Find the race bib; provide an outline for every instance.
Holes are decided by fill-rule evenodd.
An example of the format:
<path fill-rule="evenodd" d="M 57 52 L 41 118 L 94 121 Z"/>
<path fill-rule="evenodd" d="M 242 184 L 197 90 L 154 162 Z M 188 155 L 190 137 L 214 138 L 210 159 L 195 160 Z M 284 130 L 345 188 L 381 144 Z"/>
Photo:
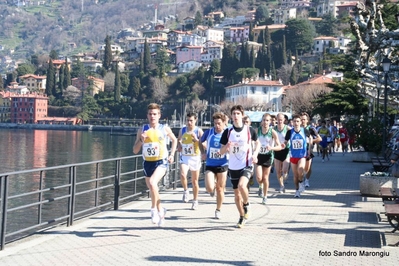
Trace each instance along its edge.
<path fill-rule="evenodd" d="M 259 154 L 267 154 L 269 151 L 266 145 L 263 146 L 263 144 L 260 148 Z"/>
<path fill-rule="evenodd" d="M 195 155 L 194 154 L 194 145 L 192 144 L 182 144 L 182 155 L 189 156 Z"/>
<path fill-rule="evenodd" d="M 303 139 L 296 139 L 292 140 L 292 148 L 295 149 L 303 149 Z"/>
<path fill-rule="evenodd" d="M 148 158 L 155 157 L 159 157 L 160 153 L 160 150 L 159 143 L 153 142 L 155 143 L 144 143 L 143 145 L 143 149 L 144 157 Z"/>
<path fill-rule="evenodd" d="M 221 159 L 220 149 L 214 148 L 210 148 L 209 151 L 209 158 L 212 159 Z"/>

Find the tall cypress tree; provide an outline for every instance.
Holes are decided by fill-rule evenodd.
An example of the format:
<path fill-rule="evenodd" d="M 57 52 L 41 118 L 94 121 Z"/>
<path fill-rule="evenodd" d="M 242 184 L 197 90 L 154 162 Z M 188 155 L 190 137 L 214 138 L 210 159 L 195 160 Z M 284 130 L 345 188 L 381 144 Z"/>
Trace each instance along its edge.
<path fill-rule="evenodd" d="M 121 97 L 121 83 L 119 70 L 118 63 L 118 61 L 115 67 L 115 72 L 114 89 L 114 100 L 117 102 L 119 102 Z"/>
<path fill-rule="evenodd" d="M 286 38 L 284 33 L 283 37 L 282 48 L 282 59 L 283 63 L 282 63 L 283 65 L 287 63 L 286 45 Z"/>
<path fill-rule="evenodd" d="M 249 67 L 251 68 L 255 68 L 255 54 L 254 47 L 252 46 L 250 54 L 249 63 Z"/>
<path fill-rule="evenodd" d="M 144 70 L 146 73 L 149 69 L 151 62 L 151 60 L 150 49 L 146 38 L 145 40 L 144 47 L 144 51 L 143 62 Z"/>
<path fill-rule="evenodd" d="M 64 84 L 63 86 L 65 89 L 72 84 L 71 81 L 71 75 L 68 62 L 66 58 L 65 62 L 64 75 Z"/>
<path fill-rule="evenodd" d="M 53 60 L 51 59 L 50 58 L 49 65 L 47 70 L 46 83 L 46 87 L 45 91 L 47 95 L 48 96 L 52 96 L 50 95 L 57 96 L 53 94 L 55 87 L 55 68 L 53 64 Z"/>
<path fill-rule="evenodd" d="M 253 23 L 250 23 L 249 32 L 249 41 L 254 41 L 253 25 Z"/>
<path fill-rule="evenodd" d="M 257 39 L 257 43 L 259 43 L 263 44 L 264 42 L 264 30 L 261 30 Z"/>
<path fill-rule="evenodd" d="M 108 70 L 110 69 L 112 61 L 112 57 L 111 40 L 109 35 L 107 35 L 104 41 L 105 43 L 105 48 L 104 53 L 103 64 L 102 64 L 105 69 Z"/>
<path fill-rule="evenodd" d="M 65 70 L 64 70 L 66 66 L 64 65 L 62 65 L 59 71 L 59 79 L 58 86 L 59 90 L 59 94 L 61 97 L 65 88 L 64 87 L 64 81 L 65 77 L 64 74 Z"/>

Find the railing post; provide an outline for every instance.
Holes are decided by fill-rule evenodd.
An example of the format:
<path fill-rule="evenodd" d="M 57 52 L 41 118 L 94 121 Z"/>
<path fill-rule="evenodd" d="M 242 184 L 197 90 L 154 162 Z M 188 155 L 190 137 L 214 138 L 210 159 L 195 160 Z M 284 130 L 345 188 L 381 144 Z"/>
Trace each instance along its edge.
<path fill-rule="evenodd" d="M 121 166 L 121 162 L 122 161 L 118 160 L 116 162 L 115 176 L 114 183 L 114 210 L 118 210 L 119 208 L 120 187 L 120 182 Z"/>
<path fill-rule="evenodd" d="M 71 166 L 73 167 L 70 167 L 69 181 L 70 185 L 69 194 L 70 195 L 69 200 L 69 215 L 68 226 L 69 226 L 73 225 L 75 208 L 76 186 L 76 166 Z"/>
<path fill-rule="evenodd" d="M 0 177 L 1 195 L 1 222 L 0 241 L 0 250 L 3 250 L 5 245 L 6 226 L 7 224 L 7 211 L 8 191 L 8 176 L 2 176 Z"/>

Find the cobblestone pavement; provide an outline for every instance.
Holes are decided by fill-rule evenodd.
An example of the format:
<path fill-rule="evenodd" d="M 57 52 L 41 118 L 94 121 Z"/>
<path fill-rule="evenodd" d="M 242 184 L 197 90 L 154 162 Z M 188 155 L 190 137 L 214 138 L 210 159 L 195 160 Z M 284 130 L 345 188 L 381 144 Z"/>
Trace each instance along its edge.
<path fill-rule="evenodd" d="M 107 211 L 74 223 L 71 227 L 60 226 L 25 239 L 6 245 L 4 250 L 0 252 L 0 265 L 153 265 L 166 263 L 172 265 L 188 264 L 230 265 L 396 265 L 399 260 L 399 247 L 391 246 L 399 241 L 399 233 L 389 233 L 392 229 L 382 213 L 384 210 L 380 199 L 361 196 L 359 192 L 359 175 L 371 169 L 371 163 L 352 163 L 351 154 L 334 153 L 329 161 L 322 163 L 321 158 L 315 156 L 310 186 L 299 198 L 294 198 L 294 188 L 291 173 L 286 194 L 279 194 L 276 175 L 271 173 L 267 205 L 263 205 L 257 195 L 256 185 L 251 188 L 250 200 L 251 204 L 251 216 L 244 228 L 239 229 L 235 227 L 239 217 L 234 202 L 234 198 L 229 179 L 225 202 L 222 209 L 222 219 L 214 220 L 215 200 L 206 193 L 202 183 L 198 210 L 191 210 L 191 203 L 182 203 L 182 189 L 164 191 L 161 195 L 164 205 L 168 209 L 165 227 L 158 227 L 152 224 L 149 217 L 150 200 L 146 198 L 124 205 L 119 211 Z"/>

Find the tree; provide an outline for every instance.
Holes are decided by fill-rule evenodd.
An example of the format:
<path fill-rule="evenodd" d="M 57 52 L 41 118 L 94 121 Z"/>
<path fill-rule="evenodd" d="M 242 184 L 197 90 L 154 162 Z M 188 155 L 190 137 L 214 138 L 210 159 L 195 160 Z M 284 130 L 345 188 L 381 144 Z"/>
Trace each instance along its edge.
<path fill-rule="evenodd" d="M 220 60 L 216 59 L 214 59 L 210 64 L 210 71 L 212 76 L 213 76 L 217 75 L 220 71 L 221 67 Z"/>
<path fill-rule="evenodd" d="M 65 62 L 64 75 L 64 82 L 63 87 L 66 88 L 71 85 L 71 75 L 68 62 L 66 58 Z"/>
<path fill-rule="evenodd" d="M 133 76 L 129 85 L 129 97 L 137 99 L 139 97 L 141 89 L 140 79 L 134 76 Z"/>
<path fill-rule="evenodd" d="M 121 86 L 120 75 L 118 66 L 115 67 L 115 72 L 114 89 L 114 98 L 115 102 L 119 102 L 121 97 Z"/>
<path fill-rule="evenodd" d="M 151 77 L 150 80 L 150 85 L 151 83 L 150 89 L 151 87 L 151 93 L 153 101 L 157 102 L 158 103 L 162 103 L 168 95 L 168 88 L 166 83 L 161 78 L 157 77 Z"/>
<path fill-rule="evenodd" d="M 111 39 L 109 35 L 107 35 L 104 41 L 105 42 L 104 55 L 102 65 L 106 70 L 109 70 L 111 66 L 112 60 L 113 59 L 111 45 Z"/>
<path fill-rule="evenodd" d="M 146 38 L 145 40 L 144 46 L 143 65 L 143 71 L 146 73 L 150 68 L 151 60 L 150 49 Z"/>
<path fill-rule="evenodd" d="M 194 27 L 198 27 L 197 26 L 202 24 L 202 16 L 200 12 L 201 11 L 197 11 L 195 15 L 194 22 Z"/>
<path fill-rule="evenodd" d="M 235 48 L 236 47 L 231 44 L 228 45 L 223 48 L 223 57 L 221 61 L 221 73 L 226 79 L 227 80 L 231 80 L 235 71 L 238 69 L 239 63 L 235 53 Z"/>
<path fill-rule="evenodd" d="M 266 21 L 269 17 L 269 11 L 266 5 L 265 4 L 261 4 L 256 10 L 255 15 L 255 21 L 258 22 L 262 22 Z"/>
<path fill-rule="evenodd" d="M 52 60 L 57 60 L 59 57 L 58 53 L 56 52 L 58 51 L 52 50 L 51 49 L 49 56 Z"/>
<path fill-rule="evenodd" d="M 317 34 L 324 36 L 334 36 L 334 32 L 337 27 L 338 20 L 333 17 L 332 13 L 328 13 L 323 16 L 321 21 L 317 22 L 315 25 L 315 27 Z"/>
<path fill-rule="evenodd" d="M 58 84 L 59 92 L 60 96 L 62 96 L 62 94 L 65 88 L 64 87 L 64 83 L 65 78 L 64 74 L 65 72 L 64 68 L 68 66 L 62 65 L 60 69 L 59 70 L 59 80 Z"/>
<path fill-rule="evenodd" d="M 300 54 L 310 51 L 313 44 L 313 39 L 315 35 L 315 31 L 314 27 L 308 20 L 302 19 L 293 19 L 286 22 L 287 26 L 285 36 L 286 34 L 287 48 L 293 52 L 297 50 Z"/>
<path fill-rule="evenodd" d="M 167 72 L 169 72 L 171 68 L 170 65 L 170 61 L 169 56 L 165 48 L 162 47 L 158 49 L 157 52 L 155 60 L 157 75 L 159 78 L 163 78 Z"/>
<path fill-rule="evenodd" d="M 16 70 L 17 72 L 18 77 L 21 76 L 28 74 L 32 74 L 35 73 L 35 69 L 34 65 L 27 63 L 22 63 L 24 64 L 20 64 Z"/>
<path fill-rule="evenodd" d="M 55 91 L 55 82 L 56 84 L 55 77 L 55 68 L 53 64 L 53 60 L 51 58 L 50 60 L 47 72 L 46 81 L 46 87 L 45 91 L 48 97 L 52 95 L 55 96 L 57 95 L 54 95 Z"/>

